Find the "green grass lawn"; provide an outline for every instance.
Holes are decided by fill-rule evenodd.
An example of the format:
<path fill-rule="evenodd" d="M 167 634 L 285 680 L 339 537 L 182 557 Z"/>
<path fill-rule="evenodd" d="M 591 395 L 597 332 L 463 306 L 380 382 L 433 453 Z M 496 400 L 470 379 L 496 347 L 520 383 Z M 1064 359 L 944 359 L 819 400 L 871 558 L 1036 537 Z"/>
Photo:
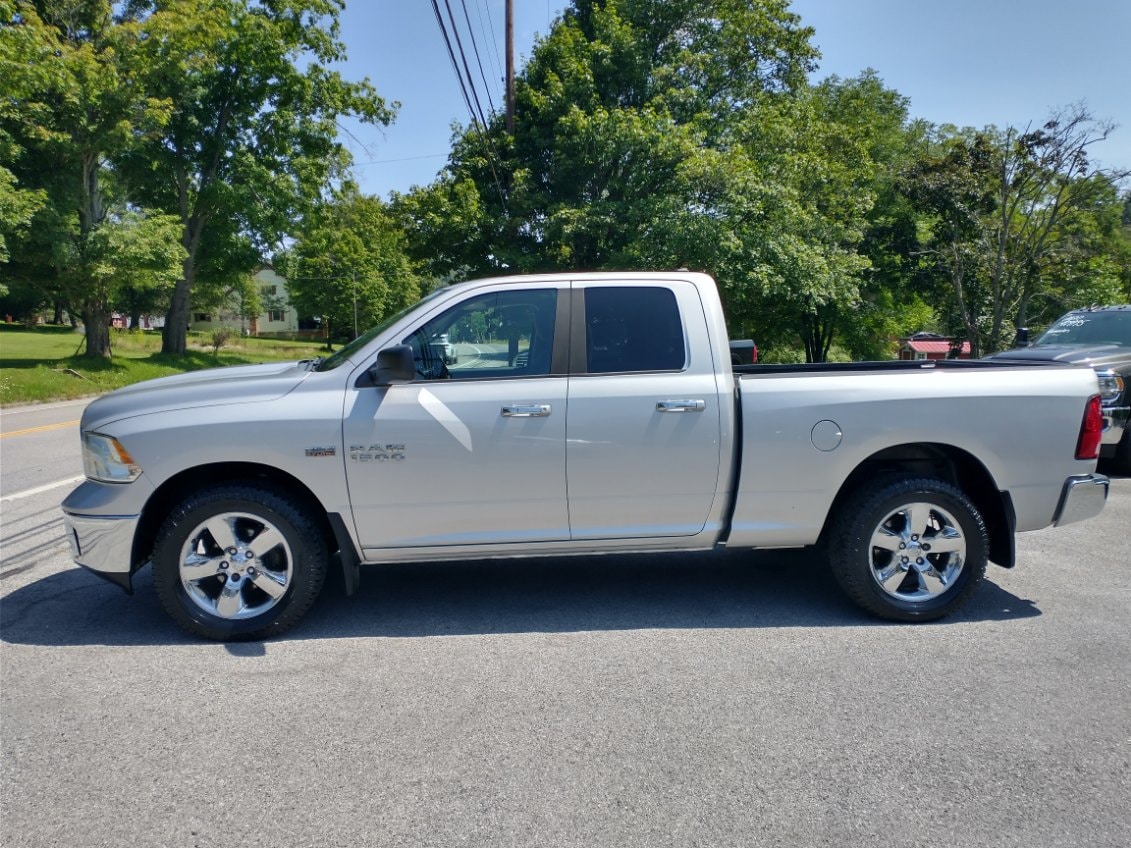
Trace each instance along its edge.
<path fill-rule="evenodd" d="M 322 355 L 317 343 L 235 337 L 214 356 L 208 334 L 189 334 L 186 356 L 167 356 L 160 353 L 161 340 L 159 333 L 111 331 L 112 357 L 109 361 L 84 357 L 85 341 L 83 335 L 66 327 L 40 327 L 31 329 L 18 325 L 0 324 L 0 405 L 62 400 L 98 394 L 143 380 L 211 367 L 306 358 Z"/>

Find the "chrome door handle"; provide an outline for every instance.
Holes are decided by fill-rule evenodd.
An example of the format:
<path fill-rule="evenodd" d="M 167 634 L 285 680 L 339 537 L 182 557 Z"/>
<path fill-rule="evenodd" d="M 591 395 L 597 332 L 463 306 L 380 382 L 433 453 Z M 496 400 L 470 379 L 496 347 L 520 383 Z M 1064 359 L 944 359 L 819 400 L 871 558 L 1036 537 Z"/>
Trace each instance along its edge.
<path fill-rule="evenodd" d="M 656 409 L 661 412 L 675 412 L 679 413 L 688 412 L 697 412 L 705 410 L 705 400 L 669 400 L 657 402 Z"/>
<path fill-rule="evenodd" d="M 550 404 L 515 404 L 515 405 L 502 406 L 501 413 L 503 417 L 516 417 L 520 418 L 537 417 L 548 417 L 552 412 Z"/>

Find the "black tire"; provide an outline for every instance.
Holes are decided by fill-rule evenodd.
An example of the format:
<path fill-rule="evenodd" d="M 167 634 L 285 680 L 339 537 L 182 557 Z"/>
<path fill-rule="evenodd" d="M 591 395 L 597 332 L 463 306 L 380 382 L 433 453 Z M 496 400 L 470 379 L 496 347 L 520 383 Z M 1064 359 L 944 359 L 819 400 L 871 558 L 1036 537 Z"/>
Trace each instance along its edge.
<path fill-rule="evenodd" d="M 172 510 L 157 534 L 152 561 L 155 590 L 164 608 L 176 622 L 194 635 L 221 641 L 253 640 L 278 635 L 296 623 L 315 601 L 325 580 L 328 556 L 325 541 L 317 523 L 293 500 L 260 483 L 238 483 L 213 486 L 193 493 Z"/>
<path fill-rule="evenodd" d="M 1124 432 L 1119 443 L 1117 444 L 1115 453 L 1112 462 L 1112 468 L 1115 473 L 1131 476 L 1131 422 L 1128 422 L 1127 428 Z"/>
<path fill-rule="evenodd" d="M 832 573 L 847 596 L 865 610 L 886 619 L 902 621 L 927 621 L 944 617 L 961 607 L 983 581 L 988 557 L 988 538 L 984 520 L 971 500 L 957 487 L 938 479 L 899 476 L 883 478 L 851 495 L 841 508 L 828 535 L 827 546 Z"/>

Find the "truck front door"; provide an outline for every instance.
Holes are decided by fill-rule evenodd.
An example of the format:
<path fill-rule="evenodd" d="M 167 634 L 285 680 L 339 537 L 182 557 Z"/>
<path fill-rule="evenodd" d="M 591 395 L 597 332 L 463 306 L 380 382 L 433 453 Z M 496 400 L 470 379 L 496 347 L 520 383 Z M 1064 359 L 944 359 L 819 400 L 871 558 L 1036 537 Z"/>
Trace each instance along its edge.
<path fill-rule="evenodd" d="M 418 375 L 415 383 L 355 390 L 344 423 L 347 477 L 359 541 L 364 549 L 519 543 L 569 539 L 565 476 L 567 348 L 554 339 L 563 340 L 568 326 L 569 290 L 560 296 L 557 287 L 535 288 L 520 285 L 512 288 L 497 287 L 468 297 L 415 327 L 402 342 L 412 346 Z"/>

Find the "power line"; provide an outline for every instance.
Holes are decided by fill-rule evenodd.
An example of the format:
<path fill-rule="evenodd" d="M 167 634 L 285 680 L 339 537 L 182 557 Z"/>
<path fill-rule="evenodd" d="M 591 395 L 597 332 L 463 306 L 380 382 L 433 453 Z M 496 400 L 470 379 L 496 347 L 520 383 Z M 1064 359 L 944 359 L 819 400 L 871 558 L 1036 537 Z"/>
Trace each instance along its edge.
<path fill-rule="evenodd" d="M 356 167 L 381 164 L 437 158 L 444 158 L 449 154 L 443 153 L 431 154 L 407 157 L 394 158 L 381 160 L 375 160 L 364 162 L 355 162 L 351 165 Z"/>
<path fill-rule="evenodd" d="M 514 73 L 515 69 L 513 49 L 514 45 L 514 34 L 513 30 L 514 16 L 513 0 L 506 0 L 505 7 L 505 50 L 506 62 L 504 103 L 505 101 L 505 128 L 509 137 L 513 140 L 515 133 L 515 104 Z"/>
<path fill-rule="evenodd" d="M 496 110 L 491 95 L 491 87 L 484 70 L 482 61 L 467 7 L 466 0 L 461 0 L 469 35 L 470 35 L 473 49 L 485 88 L 492 115 L 496 114 Z"/>
<path fill-rule="evenodd" d="M 438 0 L 431 0 L 435 16 L 443 38 L 466 105 L 470 116 L 473 129 L 477 132 L 484 147 L 488 164 L 490 168 L 503 209 L 507 211 L 507 202 L 495 165 L 495 152 L 488 136 L 483 133 L 484 124 L 477 121 L 470 97 L 459 70 L 459 66 L 438 5 Z"/>
<path fill-rule="evenodd" d="M 452 30 L 460 57 L 465 71 L 467 81 L 481 122 L 485 128 L 488 123 L 478 95 L 477 88 L 471 73 L 451 6 L 450 0 L 444 0 Z"/>
<path fill-rule="evenodd" d="M 490 35 L 490 38 L 493 51 L 493 60 L 491 63 L 497 80 L 502 81 L 503 77 L 502 62 L 499 52 L 498 45 L 493 23 L 493 19 L 490 12 L 490 6 L 487 0 L 480 0 L 480 4 L 477 7 L 481 30 Z M 483 22 L 483 9 L 486 9 L 489 26 L 485 26 Z"/>
<path fill-rule="evenodd" d="M 440 34 L 443 38 L 443 44 L 448 48 L 448 57 L 451 61 L 451 69 L 456 72 L 456 79 L 459 84 L 459 93 L 464 96 L 464 103 L 467 107 L 467 112 L 472 118 L 475 122 L 475 111 L 472 107 L 472 98 L 467 96 L 467 87 L 464 83 L 464 77 L 459 71 L 459 65 L 456 61 L 456 53 L 451 48 L 451 41 L 448 35 L 448 28 L 443 25 L 443 16 L 440 11 L 440 6 L 438 0 L 432 0 L 432 10 L 435 15 L 435 22 L 440 28 Z"/>

